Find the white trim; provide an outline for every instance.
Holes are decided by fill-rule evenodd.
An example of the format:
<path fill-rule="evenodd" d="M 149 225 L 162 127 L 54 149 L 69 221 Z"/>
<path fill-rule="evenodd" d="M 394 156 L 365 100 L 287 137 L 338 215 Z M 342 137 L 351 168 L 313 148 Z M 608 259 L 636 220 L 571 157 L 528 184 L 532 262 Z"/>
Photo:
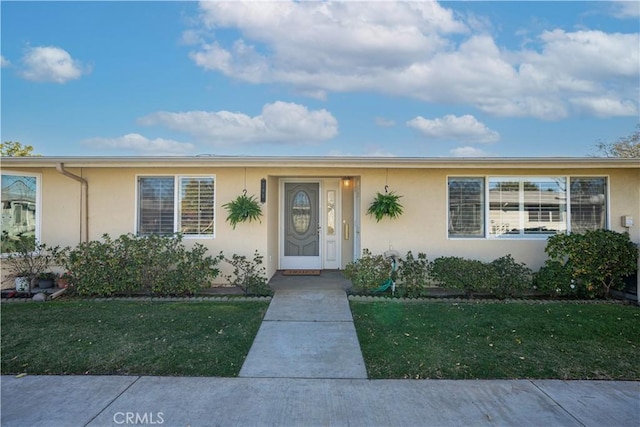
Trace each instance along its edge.
<path fill-rule="evenodd" d="M 387 168 L 473 169 L 530 169 L 534 168 L 563 170 L 581 168 L 581 169 L 610 168 L 621 169 L 625 168 L 640 169 L 638 159 L 628 158 L 570 157 L 492 157 L 476 158 L 418 157 L 349 157 L 325 156 L 209 156 L 177 156 L 173 157 L 153 156 L 120 157 L 106 156 L 80 156 L 60 157 L 56 156 L 20 157 L 2 157 L 3 164 L 30 167 L 53 167 L 62 162 L 68 168 L 85 167 L 98 167 L 102 168 L 121 167 L 133 168 L 138 167 L 175 167 L 179 166 L 192 167 L 289 167 L 294 163 L 296 168 L 307 168 L 311 167 L 372 169 Z"/>
<path fill-rule="evenodd" d="M 610 175 L 596 174 L 576 174 L 550 175 L 531 174 L 515 175 L 511 174 L 507 175 L 500 175 L 492 174 L 488 175 L 470 174 L 446 174 L 445 179 L 446 202 L 445 207 L 446 211 L 445 216 L 446 220 L 445 227 L 446 239 L 449 240 L 461 241 L 496 240 L 538 241 L 547 239 L 556 233 L 544 234 L 515 234 L 492 235 L 489 231 L 490 222 L 489 215 L 490 210 L 489 189 L 489 180 L 492 178 L 511 178 L 515 180 L 543 178 L 543 179 L 564 178 L 566 186 L 566 229 L 565 233 L 571 233 L 571 178 L 604 178 L 606 189 L 606 213 L 605 228 L 611 231 L 611 190 Z M 475 237 L 466 236 L 464 237 L 453 237 L 449 235 L 449 204 L 450 204 L 448 183 L 450 178 L 478 178 L 483 179 L 484 191 L 484 235 Z M 523 197 L 522 192 L 519 192 L 519 198 Z"/>
<path fill-rule="evenodd" d="M 42 191 L 43 181 L 41 173 L 19 171 L 15 170 L 6 170 L 4 169 L 0 171 L 0 183 L 3 175 L 35 177 L 36 181 L 36 196 L 35 201 L 36 205 L 35 220 L 35 236 L 36 242 L 41 242 L 42 236 L 42 212 L 43 208 L 42 197 Z M 2 257 L 5 257 L 9 254 L 1 254 Z"/>
<path fill-rule="evenodd" d="M 209 178 L 213 179 L 214 191 L 214 198 L 213 203 L 214 209 L 213 234 L 182 234 L 183 239 L 215 239 L 217 227 L 216 224 L 218 219 L 216 206 L 217 192 L 217 178 L 216 174 L 164 174 L 142 173 L 144 174 L 136 174 L 134 178 L 135 191 L 134 214 L 134 234 L 138 236 L 139 218 L 139 178 L 173 178 L 174 182 L 174 203 L 173 234 L 178 233 L 179 220 L 180 188 L 180 178 Z"/>

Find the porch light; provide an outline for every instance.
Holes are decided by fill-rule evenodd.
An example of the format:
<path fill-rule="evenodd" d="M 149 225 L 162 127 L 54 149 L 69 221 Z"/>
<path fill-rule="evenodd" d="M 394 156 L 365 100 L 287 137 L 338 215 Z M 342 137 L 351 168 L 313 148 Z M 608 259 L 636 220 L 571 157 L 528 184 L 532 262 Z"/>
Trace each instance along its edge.
<path fill-rule="evenodd" d="M 350 177 L 344 177 L 343 180 L 343 185 L 346 189 L 347 188 L 350 186 Z"/>

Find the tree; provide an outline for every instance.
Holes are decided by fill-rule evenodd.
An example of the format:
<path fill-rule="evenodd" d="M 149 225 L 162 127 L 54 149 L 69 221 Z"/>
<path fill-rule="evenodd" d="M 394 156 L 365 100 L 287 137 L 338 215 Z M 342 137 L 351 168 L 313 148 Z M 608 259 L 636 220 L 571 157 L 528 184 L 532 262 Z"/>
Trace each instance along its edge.
<path fill-rule="evenodd" d="M 597 151 L 606 157 L 636 158 L 640 158 L 640 124 L 638 124 L 635 131 L 629 136 L 619 138 L 617 142 L 609 143 L 603 142 L 601 141 L 596 144 Z"/>
<path fill-rule="evenodd" d="M 5 141 L 4 143 L 0 143 L 0 156 L 13 157 L 40 156 L 32 153 L 34 149 L 31 145 L 23 145 L 19 142 L 9 141 Z"/>

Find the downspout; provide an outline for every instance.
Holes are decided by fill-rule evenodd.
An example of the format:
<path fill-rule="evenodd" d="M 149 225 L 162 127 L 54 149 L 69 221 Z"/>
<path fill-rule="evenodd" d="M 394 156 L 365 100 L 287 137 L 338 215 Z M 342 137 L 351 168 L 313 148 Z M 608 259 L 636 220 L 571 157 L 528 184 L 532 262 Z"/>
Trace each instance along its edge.
<path fill-rule="evenodd" d="M 68 171 L 64 169 L 64 164 L 59 162 L 56 166 L 56 170 L 61 174 L 67 177 L 77 181 L 81 183 L 81 204 L 84 200 L 84 206 L 81 206 L 80 216 L 81 220 L 80 229 L 80 242 L 88 242 L 89 231 L 88 222 L 89 205 L 88 202 L 88 184 L 87 180 Z"/>

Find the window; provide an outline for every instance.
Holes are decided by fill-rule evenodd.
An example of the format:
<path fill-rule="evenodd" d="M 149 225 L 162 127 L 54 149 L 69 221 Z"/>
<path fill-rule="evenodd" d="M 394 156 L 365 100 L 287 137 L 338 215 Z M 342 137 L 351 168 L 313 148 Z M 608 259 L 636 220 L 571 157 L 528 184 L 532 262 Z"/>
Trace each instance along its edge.
<path fill-rule="evenodd" d="M 489 177 L 489 207 L 490 235 L 496 237 L 504 235 L 518 236 L 527 235 L 547 235 L 567 231 L 566 214 L 566 178 L 531 177 L 523 178 L 519 177 L 513 178 Z"/>
<path fill-rule="evenodd" d="M 569 231 L 581 233 L 587 230 L 604 229 L 607 223 L 607 204 L 606 177 L 448 177 L 448 234 L 450 238 L 523 237 L 547 236 Z"/>
<path fill-rule="evenodd" d="M 580 233 L 589 230 L 604 229 L 606 226 L 606 214 L 607 210 L 606 201 L 606 179 L 602 177 L 577 177 L 571 179 L 570 193 L 571 201 L 570 207 L 571 213 L 571 231 Z"/>
<path fill-rule="evenodd" d="M 1 193 L 2 215 L 1 223 L 2 227 L 1 248 L 2 254 L 14 252 L 14 242 L 21 236 L 32 237 L 34 241 L 39 238 L 39 176 L 30 174 L 7 172 L 3 171 L 1 177 Z"/>
<path fill-rule="evenodd" d="M 484 237 L 484 178 L 449 178 L 448 184 L 449 228 L 449 237 Z"/>
<path fill-rule="evenodd" d="M 212 237 L 214 233 L 215 206 L 214 177 L 183 177 L 162 176 L 158 177 L 138 177 L 138 235 L 164 234 L 163 235 L 179 232 L 186 236 L 201 236 Z"/>

